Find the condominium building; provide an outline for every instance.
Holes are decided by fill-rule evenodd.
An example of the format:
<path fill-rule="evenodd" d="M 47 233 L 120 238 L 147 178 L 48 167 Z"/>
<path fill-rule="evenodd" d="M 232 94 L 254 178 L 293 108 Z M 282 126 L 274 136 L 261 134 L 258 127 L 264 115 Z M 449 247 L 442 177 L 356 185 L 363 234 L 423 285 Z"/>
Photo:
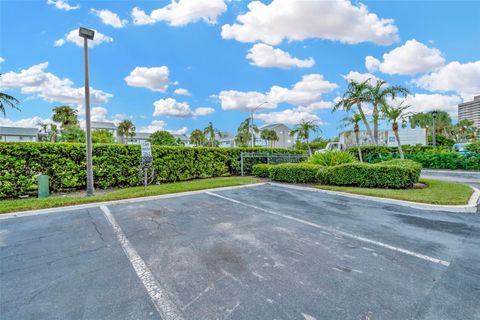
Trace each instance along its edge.
<path fill-rule="evenodd" d="M 480 95 L 478 95 L 474 97 L 473 101 L 465 102 L 458 105 L 458 119 L 459 121 L 464 120 L 469 120 L 474 122 L 474 126 L 479 127 L 480 127 Z"/>
<path fill-rule="evenodd" d="M 11 127 L 0 126 L 0 142 L 38 142 L 38 135 L 39 131 L 38 128 Z"/>

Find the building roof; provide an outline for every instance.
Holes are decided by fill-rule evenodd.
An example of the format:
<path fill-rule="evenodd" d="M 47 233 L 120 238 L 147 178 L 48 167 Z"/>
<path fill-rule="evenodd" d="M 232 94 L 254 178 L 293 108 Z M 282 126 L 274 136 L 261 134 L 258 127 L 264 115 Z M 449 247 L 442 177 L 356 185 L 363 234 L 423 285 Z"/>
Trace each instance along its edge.
<path fill-rule="evenodd" d="M 93 121 L 92 120 L 91 125 L 92 129 L 103 129 L 116 130 L 117 128 L 115 124 L 116 123 L 111 122 Z"/>
<path fill-rule="evenodd" d="M 133 135 L 133 139 L 149 139 L 151 134 L 152 133 L 144 132 L 136 132 L 134 136 Z"/>
<path fill-rule="evenodd" d="M 273 129 L 279 127 L 285 127 L 289 129 L 290 131 L 290 128 L 284 124 L 280 123 L 277 123 L 273 124 L 267 124 L 260 127 L 258 128 L 261 130 L 269 129 Z"/>
<path fill-rule="evenodd" d="M 0 135 L 7 135 L 28 136 L 36 136 L 39 132 L 38 128 L 26 127 L 12 127 L 0 126 Z"/>

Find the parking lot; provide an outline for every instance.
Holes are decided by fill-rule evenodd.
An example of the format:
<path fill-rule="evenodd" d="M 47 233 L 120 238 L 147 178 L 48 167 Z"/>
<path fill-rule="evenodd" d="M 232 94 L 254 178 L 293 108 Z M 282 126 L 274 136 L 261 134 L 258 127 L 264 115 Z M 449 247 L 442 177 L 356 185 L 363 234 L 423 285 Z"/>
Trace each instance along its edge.
<path fill-rule="evenodd" d="M 3 319 L 347 319 L 480 319 L 480 215 L 429 211 L 324 193 L 267 184 L 201 192 L 185 195 L 88 207 L 74 210 L 0 218 L 0 314 Z"/>

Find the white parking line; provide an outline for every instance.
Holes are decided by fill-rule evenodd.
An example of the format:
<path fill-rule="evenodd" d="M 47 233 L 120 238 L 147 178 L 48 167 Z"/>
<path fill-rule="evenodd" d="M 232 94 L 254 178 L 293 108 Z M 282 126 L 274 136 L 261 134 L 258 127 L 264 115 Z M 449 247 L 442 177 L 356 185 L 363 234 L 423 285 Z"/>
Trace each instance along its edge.
<path fill-rule="evenodd" d="M 115 219 L 108 208 L 108 207 L 102 205 L 100 207 L 104 214 L 107 220 L 111 225 L 116 236 L 135 271 L 142 282 L 154 305 L 163 320 L 183 320 L 183 317 L 177 307 L 169 298 L 165 290 L 160 285 L 155 278 L 148 267 L 127 238 L 120 226 Z"/>
<path fill-rule="evenodd" d="M 266 209 L 253 205 L 249 204 L 224 196 L 211 192 L 206 192 L 206 194 L 232 202 L 241 205 L 265 212 L 274 215 L 278 216 L 305 224 L 316 228 L 347 237 L 360 241 L 382 247 L 391 250 L 415 257 L 421 259 L 446 266 L 450 266 L 450 262 L 436 258 L 432 257 L 408 250 L 390 245 L 385 243 L 373 240 L 359 236 L 353 234 L 315 223 L 299 218 Z"/>

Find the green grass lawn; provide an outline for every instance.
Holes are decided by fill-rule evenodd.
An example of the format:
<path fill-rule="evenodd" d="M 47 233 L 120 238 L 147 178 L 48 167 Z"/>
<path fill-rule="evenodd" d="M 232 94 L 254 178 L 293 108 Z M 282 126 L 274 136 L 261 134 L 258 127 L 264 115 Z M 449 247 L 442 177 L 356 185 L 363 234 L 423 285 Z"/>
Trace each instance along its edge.
<path fill-rule="evenodd" d="M 339 186 L 319 185 L 315 186 L 320 189 L 344 192 L 371 196 L 423 203 L 445 205 L 463 205 L 467 204 L 473 192 L 473 189 L 467 185 L 437 180 L 427 179 L 422 179 L 419 181 L 427 184 L 427 187 L 423 189 L 389 189 L 371 188 L 349 187 Z"/>
<path fill-rule="evenodd" d="M 251 177 L 227 177 L 223 178 L 219 178 L 203 179 L 173 183 L 168 183 L 149 186 L 145 192 L 143 187 L 135 187 L 120 189 L 103 194 L 91 197 L 73 196 L 58 196 L 40 199 L 36 198 L 5 200 L 0 200 L 0 213 L 4 213 L 31 210 L 58 207 L 72 205 L 125 199 L 166 194 L 206 189 L 250 184 L 260 182 L 259 179 Z"/>

